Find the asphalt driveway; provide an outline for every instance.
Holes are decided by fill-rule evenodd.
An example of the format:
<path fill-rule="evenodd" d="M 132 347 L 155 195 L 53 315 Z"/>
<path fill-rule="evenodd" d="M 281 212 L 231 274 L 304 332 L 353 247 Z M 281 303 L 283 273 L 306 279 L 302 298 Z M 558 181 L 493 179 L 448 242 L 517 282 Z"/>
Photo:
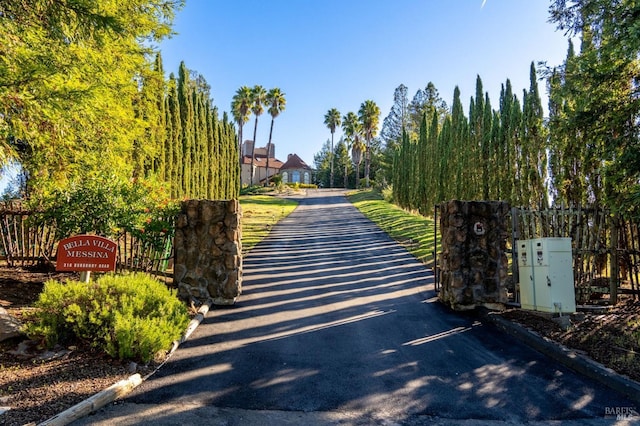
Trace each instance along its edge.
<path fill-rule="evenodd" d="M 299 207 L 244 259 L 244 292 L 234 307 L 213 308 L 193 334 L 158 372 L 149 378 L 122 402 L 105 408 L 75 424 L 223 424 L 227 425 L 278 424 L 513 424 L 559 420 L 564 424 L 611 424 L 605 415 L 611 408 L 635 405 L 622 396 L 578 375 L 470 315 L 453 313 L 436 301 L 431 272 L 364 217 L 336 191 L 316 191 L 301 200 Z"/>

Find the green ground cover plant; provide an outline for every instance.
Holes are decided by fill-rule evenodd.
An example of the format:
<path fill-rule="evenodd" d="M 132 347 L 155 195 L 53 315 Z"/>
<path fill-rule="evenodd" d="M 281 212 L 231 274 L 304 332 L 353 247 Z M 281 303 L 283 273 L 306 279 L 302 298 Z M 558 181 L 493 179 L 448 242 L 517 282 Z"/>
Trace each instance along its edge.
<path fill-rule="evenodd" d="M 279 221 L 290 214 L 296 207 L 298 203 L 293 200 L 266 195 L 257 195 L 253 196 L 240 196 L 240 202 L 242 209 L 242 240 L 243 254 L 247 253 L 258 243 L 268 235 L 272 227 Z"/>
<path fill-rule="evenodd" d="M 433 263 L 434 240 L 433 219 L 409 212 L 385 200 L 381 193 L 375 190 L 370 189 L 351 192 L 347 196 L 350 202 L 369 219 L 375 223 L 392 238 L 404 247 L 420 261 L 430 267 Z"/>
<path fill-rule="evenodd" d="M 316 189 L 319 187 L 315 184 L 305 184 L 297 182 L 293 183 L 288 183 L 285 185 L 296 190 L 299 189 Z"/>
<path fill-rule="evenodd" d="M 26 323 L 25 332 L 31 339 L 40 341 L 49 348 L 57 344 L 85 344 L 105 352 L 113 358 L 139 360 L 146 363 L 152 360 L 158 354 L 170 349 L 173 341 L 179 339 L 189 323 L 189 316 L 187 306 L 176 297 L 175 291 L 148 275 L 140 273 L 123 275 L 107 274 L 90 283 L 68 280 L 63 283 L 53 280 L 46 282 L 30 316 L 31 320 Z"/>

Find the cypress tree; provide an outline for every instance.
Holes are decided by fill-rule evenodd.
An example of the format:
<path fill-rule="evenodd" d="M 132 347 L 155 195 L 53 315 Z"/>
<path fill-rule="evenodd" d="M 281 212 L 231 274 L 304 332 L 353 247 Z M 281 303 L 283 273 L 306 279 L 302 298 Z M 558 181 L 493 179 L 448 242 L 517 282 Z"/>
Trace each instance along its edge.
<path fill-rule="evenodd" d="M 429 189 L 428 181 L 430 168 L 430 150 L 428 134 L 429 132 L 426 112 L 423 116 L 420 128 L 417 149 L 417 153 L 416 157 L 418 161 L 418 166 L 415 174 L 416 184 L 416 197 L 417 205 L 415 206 L 420 213 L 425 216 L 429 214 L 431 210 L 428 193 Z"/>
<path fill-rule="evenodd" d="M 580 83 L 576 78 L 579 74 L 579 63 L 574 51 L 573 44 L 570 40 L 565 64 L 555 71 L 549 79 L 550 91 L 550 115 L 549 119 L 551 168 L 553 184 L 557 192 L 557 200 L 573 206 L 584 205 L 587 201 L 589 174 L 589 167 L 585 164 L 586 152 L 589 145 L 585 139 L 585 133 L 584 120 L 578 120 L 579 112 L 584 110 L 584 100 L 580 100 Z"/>
<path fill-rule="evenodd" d="M 451 184 L 450 165 L 451 151 L 450 147 L 451 139 L 451 116 L 446 116 L 440 133 L 438 139 L 438 154 L 437 159 L 439 168 L 438 173 L 438 178 L 437 195 L 436 199 L 438 203 L 445 201 L 447 198 L 451 198 Z"/>
<path fill-rule="evenodd" d="M 200 180 L 201 172 L 200 153 L 202 145 L 202 135 L 200 131 L 201 113 L 202 115 L 199 92 L 196 87 L 190 92 L 191 98 L 191 102 L 193 106 L 193 143 L 191 153 L 191 192 L 193 198 L 201 198 L 201 184 Z"/>
<path fill-rule="evenodd" d="M 500 182 L 500 190 L 499 197 L 504 200 L 511 203 L 513 200 L 513 180 L 515 175 L 514 171 L 513 154 L 514 150 L 513 141 L 513 132 L 511 128 L 513 122 L 511 118 L 513 111 L 513 101 L 514 97 L 512 91 L 510 79 L 507 79 L 506 84 L 502 86 L 500 98 L 500 147 L 499 152 Z"/>
<path fill-rule="evenodd" d="M 194 115 L 194 110 L 192 102 L 190 86 L 189 72 L 184 63 L 182 61 L 179 68 L 178 83 L 178 97 L 180 105 L 180 113 L 182 132 L 181 139 L 182 137 L 182 192 L 183 196 L 189 197 L 193 197 L 192 188 L 193 141 Z"/>
<path fill-rule="evenodd" d="M 491 184 L 489 188 L 490 192 L 490 199 L 501 200 L 505 200 L 503 194 L 504 190 L 502 181 L 503 167 L 503 151 L 500 138 L 501 138 L 501 131 L 500 112 L 496 110 L 492 111 L 491 142 L 490 157 L 494 168 L 493 172 L 489 174 Z"/>
<path fill-rule="evenodd" d="M 466 186 L 468 184 L 469 164 L 469 158 L 467 136 L 468 123 L 465 116 L 460 98 L 460 91 L 458 85 L 454 89 L 454 95 L 452 107 L 450 140 L 448 144 L 451 148 L 452 157 L 451 159 L 454 163 L 454 168 L 450 176 L 454 183 L 453 192 L 451 195 L 455 198 L 462 199 L 466 198 L 467 193 Z"/>
<path fill-rule="evenodd" d="M 173 73 L 171 72 L 168 87 L 168 124 L 170 143 L 172 156 L 170 161 L 171 165 L 171 174 L 170 178 L 171 186 L 171 195 L 173 199 L 182 198 L 184 194 L 182 182 L 183 182 L 183 144 L 182 140 L 183 138 L 181 114 L 177 82 Z"/>
<path fill-rule="evenodd" d="M 402 140 L 400 148 L 399 163 L 403 166 L 400 168 L 399 189 L 399 203 L 401 207 L 408 209 L 411 189 L 410 190 L 411 182 L 410 184 L 411 172 L 411 160 L 409 151 L 410 147 L 409 137 L 406 131 L 403 131 Z"/>
<path fill-rule="evenodd" d="M 493 154 L 494 150 L 493 141 L 493 113 L 488 93 L 486 93 L 485 96 L 484 107 L 482 120 L 483 134 L 482 133 L 481 147 L 483 168 L 482 172 L 483 180 L 483 188 L 482 193 L 483 199 L 488 200 L 492 199 L 491 188 L 491 178 L 495 173 L 496 163 Z"/>
<path fill-rule="evenodd" d="M 197 92 L 194 98 L 197 104 L 196 136 L 195 163 L 195 167 L 197 171 L 196 178 L 196 193 L 199 198 L 205 198 L 207 190 L 207 172 L 206 149 L 208 145 L 206 126 L 206 100 L 205 95 L 201 92 Z"/>
<path fill-rule="evenodd" d="M 167 135 L 166 110 L 165 112 L 166 103 L 166 84 L 164 78 L 164 72 L 161 54 L 158 52 L 155 58 L 154 65 L 154 76 L 157 82 L 155 89 L 155 100 L 157 112 L 157 120 L 155 124 L 155 138 L 156 146 L 154 154 L 154 158 L 153 171 L 163 183 L 167 180 L 166 167 L 167 169 L 165 150 L 166 152 L 168 139 Z"/>
<path fill-rule="evenodd" d="M 522 136 L 523 152 L 527 153 L 526 179 L 525 190 L 530 196 L 527 204 L 533 207 L 548 207 L 548 197 L 546 184 L 547 176 L 547 151 L 546 147 L 547 133 L 543 121 L 543 112 L 538 89 L 535 66 L 532 61 L 530 69 L 530 86 L 529 91 L 525 93 L 523 104 Z"/>
<path fill-rule="evenodd" d="M 432 114 L 431 123 L 429 130 L 428 140 L 429 148 L 429 165 L 427 169 L 428 173 L 427 172 L 428 179 L 426 179 L 428 187 L 427 193 L 428 197 L 428 207 L 432 207 L 440 201 L 435 197 L 437 196 L 439 167 L 438 160 L 438 145 L 439 131 L 440 113 L 434 110 Z"/>
<path fill-rule="evenodd" d="M 469 120 L 470 124 L 469 128 L 471 153 L 475 167 L 471 177 L 474 180 L 473 191 L 473 197 L 483 197 L 485 194 L 485 189 L 488 176 L 489 165 L 484 148 L 484 136 L 485 132 L 484 123 L 484 115 L 485 103 L 482 80 L 478 74 L 476 81 L 476 87 L 475 98 L 471 97 Z"/>
<path fill-rule="evenodd" d="M 207 169 L 207 179 L 209 183 L 207 189 L 207 193 L 206 197 L 209 199 L 217 199 L 217 194 L 219 182 L 218 181 L 218 167 L 220 163 L 219 155 L 216 151 L 215 141 L 215 132 L 217 109 L 213 106 L 207 115 L 207 142 L 208 140 L 206 155 L 208 164 Z"/>
<path fill-rule="evenodd" d="M 229 198 L 239 198 L 239 192 L 240 176 L 239 169 L 234 166 L 234 165 L 238 164 L 239 159 L 236 152 L 229 149 L 237 144 L 237 137 L 234 130 L 233 126 L 226 116 L 225 118 L 225 124 L 228 130 L 227 141 L 227 149 L 229 150 L 232 161 L 228 163 L 228 167 L 235 172 L 233 185 L 230 189 L 229 194 L 226 196 Z"/>
<path fill-rule="evenodd" d="M 510 149 L 512 169 L 511 181 L 512 187 L 512 193 L 511 204 L 515 203 L 517 205 L 525 205 L 524 199 L 524 195 L 522 191 L 522 186 L 518 184 L 521 179 L 522 167 L 523 166 L 521 157 L 522 151 L 522 117 L 523 117 L 521 104 L 516 95 L 513 95 L 513 99 L 511 104 L 512 110 L 510 115 L 511 123 L 510 128 L 512 133 L 511 136 L 511 149 Z"/>

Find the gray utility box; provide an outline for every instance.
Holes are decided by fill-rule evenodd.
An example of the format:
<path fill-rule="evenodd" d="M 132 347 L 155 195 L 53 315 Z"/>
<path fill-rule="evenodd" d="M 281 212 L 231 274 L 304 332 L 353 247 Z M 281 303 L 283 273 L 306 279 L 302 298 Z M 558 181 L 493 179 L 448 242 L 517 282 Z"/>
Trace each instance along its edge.
<path fill-rule="evenodd" d="M 524 309 L 555 313 L 570 313 L 576 311 L 572 261 L 571 238 L 539 238 L 527 240 L 516 240 L 517 245 L 521 307 Z"/>

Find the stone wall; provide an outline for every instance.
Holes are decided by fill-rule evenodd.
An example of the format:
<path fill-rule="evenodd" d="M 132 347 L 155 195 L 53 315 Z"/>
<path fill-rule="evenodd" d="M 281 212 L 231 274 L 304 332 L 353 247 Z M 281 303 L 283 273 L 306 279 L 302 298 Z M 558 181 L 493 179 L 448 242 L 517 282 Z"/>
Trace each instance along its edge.
<path fill-rule="evenodd" d="M 241 209 L 238 201 L 187 200 L 182 202 L 181 209 L 176 221 L 176 231 L 174 245 L 175 258 L 174 269 L 174 283 L 178 286 L 178 296 L 186 300 L 196 300 L 203 303 L 210 299 L 217 305 L 231 305 L 242 292 L 241 220 Z"/>
<path fill-rule="evenodd" d="M 440 226 L 443 256 L 440 263 L 441 270 L 439 300 L 457 310 L 473 309 L 478 306 L 496 307 L 506 301 L 506 281 L 508 273 L 508 260 L 505 252 L 507 237 L 507 217 L 509 209 L 508 203 L 497 201 L 459 201 L 455 200 L 441 204 Z"/>

